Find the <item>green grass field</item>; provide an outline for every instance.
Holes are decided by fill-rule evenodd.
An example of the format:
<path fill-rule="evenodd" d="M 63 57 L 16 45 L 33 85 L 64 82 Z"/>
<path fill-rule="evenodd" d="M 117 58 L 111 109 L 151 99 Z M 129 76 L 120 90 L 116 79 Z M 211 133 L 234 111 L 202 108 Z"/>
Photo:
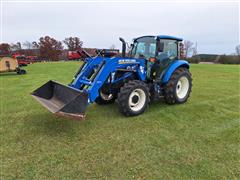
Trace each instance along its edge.
<path fill-rule="evenodd" d="M 121 115 L 116 104 L 101 106 L 94 104 L 88 108 L 86 120 L 81 122 L 71 121 L 51 114 L 30 96 L 30 92 L 43 84 L 50 79 L 56 80 L 67 84 L 71 81 L 73 74 L 78 70 L 79 62 L 58 63 L 36 63 L 25 68 L 29 74 L 21 76 L 10 73 L 0 74 L 1 130 L 1 179 L 138 179 L 236 179 L 240 178 L 240 66 L 234 65 L 192 65 L 191 70 L 193 77 L 193 89 L 191 97 L 187 103 L 182 105 L 167 105 L 163 102 L 151 104 L 147 111 L 141 116 L 127 118 Z"/>

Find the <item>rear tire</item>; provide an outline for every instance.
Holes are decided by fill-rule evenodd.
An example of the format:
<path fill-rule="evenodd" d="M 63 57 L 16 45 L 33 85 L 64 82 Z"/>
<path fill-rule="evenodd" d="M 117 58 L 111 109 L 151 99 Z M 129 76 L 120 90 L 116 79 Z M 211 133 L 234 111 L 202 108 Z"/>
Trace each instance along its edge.
<path fill-rule="evenodd" d="M 146 109 L 147 108 L 150 101 L 149 89 L 147 85 L 143 82 L 138 80 L 133 80 L 126 83 L 125 83 L 123 87 L 122 86 L 118 95 L 118 99 L 117 100 L 120 112 L 126 116 L 134 116 L 142 114 Z"/>
<path fill-rule="evenodd" d="M 192 86 L 192 81 L 191 74 L 188 69 L 184 68 L 178 68 L 172 75 L 170 79 L 164 88 L 164 98 L 167 104 L 178 104 L 185 103 L 188 99 L 190 95 Z"/>

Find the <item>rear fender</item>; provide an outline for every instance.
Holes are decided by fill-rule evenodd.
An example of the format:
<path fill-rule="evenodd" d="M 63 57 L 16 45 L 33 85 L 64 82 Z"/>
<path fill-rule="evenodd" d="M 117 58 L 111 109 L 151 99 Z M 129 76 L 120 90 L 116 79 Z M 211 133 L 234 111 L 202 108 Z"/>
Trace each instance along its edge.
<path fill-rule="evenodd" d="M 162 83 L 167 83 L 169 80 L 171 76 L 177 68 L 181 67 L 185 67 L 185 68 L 189 69 L 189 63 L 187 61 L 183 60 L 177 60 L 175 61 L 171 64 L 169 66 L 165 72 L 162 79 Z"/>

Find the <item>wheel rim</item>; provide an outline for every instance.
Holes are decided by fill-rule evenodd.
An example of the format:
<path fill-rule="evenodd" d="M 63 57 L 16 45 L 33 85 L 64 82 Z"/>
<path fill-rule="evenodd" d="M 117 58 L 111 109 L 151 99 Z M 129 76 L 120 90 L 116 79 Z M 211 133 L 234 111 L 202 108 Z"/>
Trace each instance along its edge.
<path fill-rule="evenodd" d="M 102 99 L 106 101 L 111 101 L 109 100 L 113 99 L 113 94 L 106 94 L 101 91 L 100 90 L 100 95 Z"/>
<path fill-rule="evenodd" d="M 136 90 L 132 91 L 129 97 L 129 106 L 132 111 L 138 111 L 142 109 L 144 107 L 146 99 L 146 95 L 144 91 L 141 89 L 134 89 Z"/>
<path fill-rule="evenodd" d="M 181 99 L 185 98 L 188 92 L 189 88 L 189 79 L 188 81 L 187 77 L 183 76 L 178 80 L 176 87 L 176 93 L 179 99 Z"/>

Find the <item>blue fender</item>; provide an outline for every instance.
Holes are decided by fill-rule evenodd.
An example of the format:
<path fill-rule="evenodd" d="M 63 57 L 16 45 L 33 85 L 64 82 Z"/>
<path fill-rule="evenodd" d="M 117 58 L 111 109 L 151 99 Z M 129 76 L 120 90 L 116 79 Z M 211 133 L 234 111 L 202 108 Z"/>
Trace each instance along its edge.
<path fill-rule="evenodd" d="M 162 79 L 162 83 L 167 83 L 169 80 L 171 76 L 177 68 L 182 67 L 188 68 L 189 70 L 189 63 L 187 61 L 183 60 L 177 60 L 175 61 L 171 64 L 170 64 L 168 68 L 165 72 Z"/>

